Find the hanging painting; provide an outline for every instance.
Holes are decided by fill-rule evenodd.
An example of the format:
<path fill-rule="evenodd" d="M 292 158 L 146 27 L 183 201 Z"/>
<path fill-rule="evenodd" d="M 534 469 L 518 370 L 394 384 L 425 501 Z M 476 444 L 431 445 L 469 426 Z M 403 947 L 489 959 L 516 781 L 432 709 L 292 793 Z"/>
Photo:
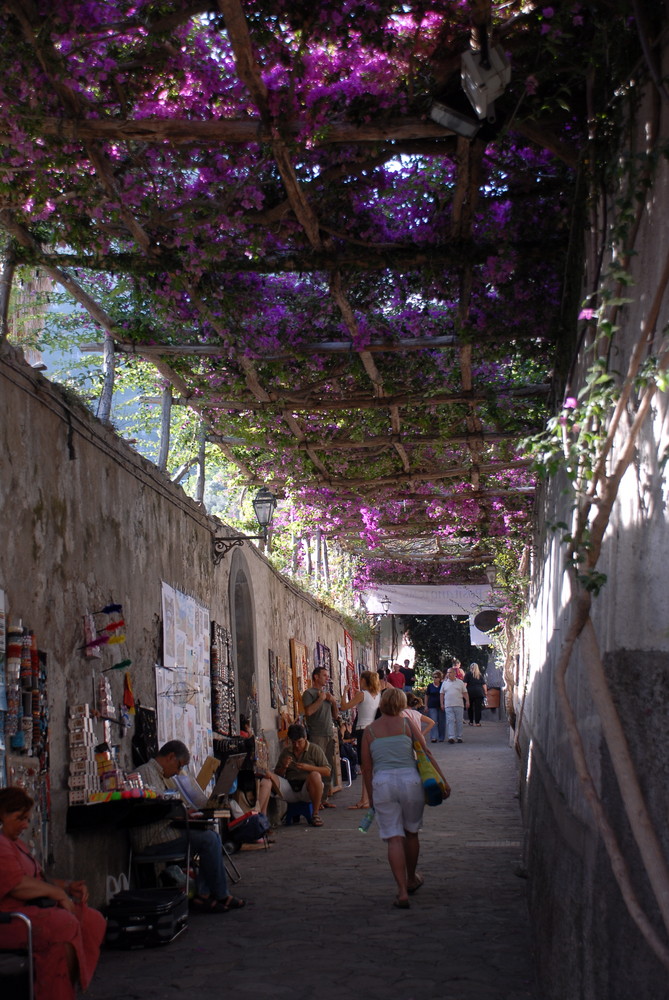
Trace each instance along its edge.
<path fill-rule="evenodd" d="M 301 695 L 305 690 L 311 686 L 311 675 L 307 645 L 294 638 L 290 638 L 290 645 L 291 663 L 293 679 L 293 700 L 295 716 L 302 714 L 303 710 Z"/>
<path fill-rule="evenodd" d="M 273 709 L 278 709 L 280 698 L 279 689 L 277 660 L 276 654 L 272 650 L 268 650 L 268 659 L 270 690 L 270 704 Z"/>
<path fill-rule="evenodd" d="M 278 682 L 277 689 L 279 704 L 278 733 L 281 740 L 287 736 L 287 728 L 296 718 L 294 703 L 294 691 L 292 670 L 290 664 L 281 658 L 277 656 L 277 678 Z"/>

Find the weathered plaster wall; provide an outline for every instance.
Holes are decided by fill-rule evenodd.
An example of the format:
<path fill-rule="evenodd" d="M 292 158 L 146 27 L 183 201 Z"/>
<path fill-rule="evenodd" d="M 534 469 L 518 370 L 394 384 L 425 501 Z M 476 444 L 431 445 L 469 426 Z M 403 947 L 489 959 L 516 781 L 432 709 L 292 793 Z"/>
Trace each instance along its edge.
<path fill-rule="evenodd" d="M 575 771 L 568 738 L 554 695 L 554 671 L 570 616 L 560 543 L 546 526 L 559 521 L 571 522 L 571 513 L 558 482 L 554 482 L 542 500 L 542 529 L 539 536 L 533 612 L 525 635 L 521 674 L 528 687 L 520 726 L 521 792 L 526 828 L 526 859 L 543 994 L 547 1000 L 664 1000 L 669 996 L 668 977 L 627 912 Z M 669 444 L 668 395 L 658 393 L 640 439 L 636 461 L 624 477 L 606 536 L 600 566 L 609 579 L 594 606 L 593 617 L 609 681 L 655 828 L 669 860 L 669 621 L 667 617 L 668 485 L 664 462 Z M 625 815 L 600 723 L 589 688 L 582 648 L 577 645 L 566 679 L 593 777 L 628 863 L 639 901 L 662 939 L 667 941 L 655 902 Z M 643 318 L 654 295 L 669 253 L 669 170 L 665 159 L 647 196 L 638 254 L 632 261 L 636 284 L 625 292 L 634 300 L 621 312 L 621 338 L 617 337 L 613 366 L 624 372 Z M 650 96 L 639 112 L 637 128 L 640 143 L 653 109 Z M 661 332 L 669 318 L 666 295 L 657 327 Z M 624 425 L 615 443 L 618 455 L 628 433 Z M 665 104 L 660 134 L 667 135 L 669 123 Z"/>
<path fill-rule="evenodd" d="M 102 664 L 82 656 L 82 615 L 112 602 L 123 604 L 126 637 L 123 656 L 131 659 L 134 695 L 146 706 L 155 706 L 154 666 L 159 659 L 161 640 L 161 581 L 165 581 L 208 607 L 212 618 L 230 628 L 230 570 L 243 569 L 252 598 L 249 627 L 254 646 L 254 665 L 261 724 L 270 744 L 270 757 L 276 751 L 276 724 L 269 693 L 268 648 L 289 662 L 289 638 L 295 635 L 312 651 L 317 640 L 329 646 L 336 664 L 337 644 L 343 644 L 344 630 L 339 619 L 302 594 L 272 570 L 267 561 L 249 542 L 214 567 L 210 539 L 217 525 L 203 510 L 86 410 L 23 361 L 21 354 L 5 348 L 0 355 L 0 586 L 7 594 L 8 622 L 20 619 L 37 633 L 39 647 L 48 652 L 52 813 L 51 839 L 55 871 L 76 872 L 91 882 L 98 899 L 107 873 L 119 873 L 125 866 L 125 842 L 121 836 L 65 836 L 68 768 L 67 707 L 92 700 L 93 680 Z M 122 697 L 122 671 L 108 674 L 117 704 Z M 130 768 L 130 736 L 121 741 L 121 760 Z"/>

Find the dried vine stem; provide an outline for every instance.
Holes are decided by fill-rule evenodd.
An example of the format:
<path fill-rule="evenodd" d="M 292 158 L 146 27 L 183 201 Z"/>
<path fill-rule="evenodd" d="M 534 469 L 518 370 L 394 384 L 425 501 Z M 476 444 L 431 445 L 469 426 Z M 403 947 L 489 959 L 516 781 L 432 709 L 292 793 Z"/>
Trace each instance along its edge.
<path fill-rule="evenodd" d="M 6 251 L 4 265 L 0 277 L 0 345 L 7 340 L 9 329 L 9 306 L 12 286 L 16 263 L 13 248 L 10 241 Z"/>
<path fill-rule="evenodd" d="M 592 627 L 590 616 L 591 595 L 580 587 L 572 578 L 573 594 L 572 598 L 576 607 L 576 615 L 568 631 L 556 668 L 555 683 L 558 703 L 561 708 L 577 775 L 585 797 L 591 809 L 610 861 L 613 873 L 629 913 L 652 950 L 665 967 L 669 970 L 669 949 L 661 940 L 644 912 L 635 892 L 627 863 L 607 816 L 588 767 L 587 759 L 577 721 L 569 700 L 566 685 L 566 673 L 576 641 L 589 624 L 588 632 Z M 621 756 L 627 757 L 633 783 L 638 786 L 626 742 Z M 602 726 L 608 746 L 610 733 L 607 728 L 611 720 L 607 711 L 606 718 L 602 718 Z M 638 823 L 633 823 L 625 801 L 625 808 L 639 844 Z M 659 900 L 666 897 L 666 885 L 658 895 L 657 886 L 653 885 Z M 664 873 L 660 870 L 657 875 L 665 882 Z M 612 714 L 617 718 L 615 707 L 611 702 Z M 655 874 L 654 867 L 651 876 L 651 881 Z M 660 869 L 667 867 L 662 862 Z"/>
<path fill-rule="evenodd" d="M 664 925 L 669 935 L 669 869 L 645 802 L 618 712 L 609 691 L 594 627 L 590 616 L 591 594 L 582 587 L 572 563 L 570 578 L 575 617 L 560 655 L 555 680 L 558 699 L 566 724 L 575 767 L 609 856 L 613 871 L 630 914 L 657 956 L 669 970 L 669 948 L 661 941 L 641 908 L 631 883 L 627 865 L 592 779 L 575 717 L 568 698 L 565 677 L 576 640 L 581 638 L 589 683 L 613 766 L 625 812 L 661 913 Z M 610 476 L 605 476 L 605 461 L 612 447 L 614 431 L 610 428 L 596 464 L 597 476 L 579 511 L 577 534 L 570 546 L 570 555 L 574 555 L 581 546 L 590 511 L 596 501 L 597 511 L 591 525 L 585 565 L 594 570 L 600 556 L 603 539 L 622 479 L 634 459 L 637 439 L 649 411 L 657 386 L 652 382 L 643 392 L 625 443 Z M 646 347 L 654 332 L 661 305 L 669 283 L 669 255 L 639 339 L 632 354 L 622 392 L 611 423 L 617 427 L 630 398 Z M 660 356 L 659 367 L 665 371 L 669 363 L 669 350 Z M 594 497 L 597 487 L 600 491 L 599 499 Z"/>

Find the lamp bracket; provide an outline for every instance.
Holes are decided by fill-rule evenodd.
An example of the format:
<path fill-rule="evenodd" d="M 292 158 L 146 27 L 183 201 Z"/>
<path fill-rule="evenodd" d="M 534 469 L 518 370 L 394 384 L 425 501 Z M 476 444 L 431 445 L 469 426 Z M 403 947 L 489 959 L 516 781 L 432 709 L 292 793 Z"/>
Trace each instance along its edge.
<path fill-rule="evenodd" d="M 249 536 L 212 536 L 212 555 L 214 565 L 218 565 L 229 551 L 231 551 L 234 547 L 243 545 L 246 540 L 255 540 L 266 539 L 266 535 L 264 534 Z"/>

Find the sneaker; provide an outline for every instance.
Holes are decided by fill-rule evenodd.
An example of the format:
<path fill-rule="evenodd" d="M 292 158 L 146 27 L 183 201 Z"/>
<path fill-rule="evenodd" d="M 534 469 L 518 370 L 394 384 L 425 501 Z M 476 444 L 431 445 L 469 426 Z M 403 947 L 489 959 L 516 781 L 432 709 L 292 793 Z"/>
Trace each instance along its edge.
<path fill-rule="evenodd" d="M 432 743 L 436 743 L 437 741 L 436 739 L 432 739 L 431 742 Z"/>
<path fill-rule="evenodd" d="M 455 743 L 455 739 L 449 737 L 448 742 L 451 744 Z"/>
<path fill-rule="evenodd" d="M 457 741 L 457 743 L 463 743 L 463 739 L 462 738 L 458 738 Z"/>

